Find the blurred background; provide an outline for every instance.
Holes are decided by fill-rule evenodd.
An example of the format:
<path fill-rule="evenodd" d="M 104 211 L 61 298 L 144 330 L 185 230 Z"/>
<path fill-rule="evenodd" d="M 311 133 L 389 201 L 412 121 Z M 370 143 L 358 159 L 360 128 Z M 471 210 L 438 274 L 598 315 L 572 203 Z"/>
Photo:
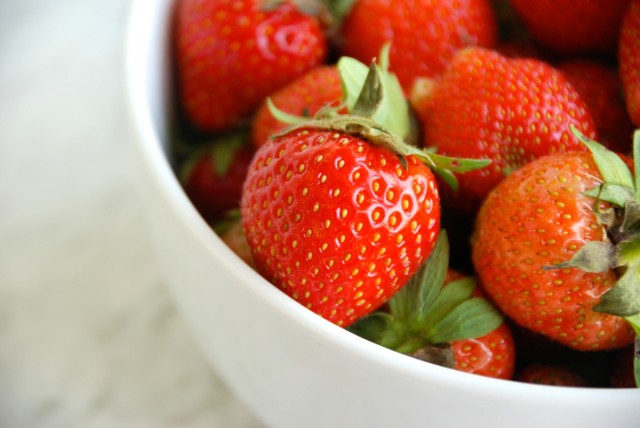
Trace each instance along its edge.
<path fill-rule="evenodd" d="M 123 51 L 129 0 L 0 0 L 0 428 L 66 428 L 261 427 L 250 412 L 238 402 L 206 365 L 165 290 L 147 237 L 132 160 L 123 77 Z"/>

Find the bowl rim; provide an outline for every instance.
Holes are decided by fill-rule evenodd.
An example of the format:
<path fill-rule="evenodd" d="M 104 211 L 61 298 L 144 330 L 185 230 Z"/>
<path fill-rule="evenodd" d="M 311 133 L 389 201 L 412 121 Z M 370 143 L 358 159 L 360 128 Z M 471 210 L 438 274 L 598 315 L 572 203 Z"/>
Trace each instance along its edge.
<path fill-rule="evenodd" d="M 154 14 L 165 17 L 175 0 L 133 0 L 130 6 L 125 38 L 124 59 L 125 88 L 130 120 L 134 133 L 134 144 L 144 160 L 145 166 L 163 193 L 172 203 L 179 217 L 212 256 L 221 258 L 249 290 L 271 307 L 325 340 L 345 352 L 351 352 L 389 369 L 389 373 L 400 373 L 432 383 L 445 384 L 456 383 L 458 388 L 484 394 L 491 393 L 497 395 L 526 396 L 528 400 L 539 400 L 560 405 L 578 400 L 584 406 L 596 406 L 603 401 L 637 401 L 640 397 L 640 389 L 632 388 L 560 387 L 533 384 L 474 375 L 430 364 L 396 352 L 368 341 L 322 318 L 284 294 L 247 265 L 223 243 L 198 213 L 184 192 L 163 150 L 161 133 L 154 126 L 151 107 L 148 103 L 146 76 L 149 66 L 146 53 L 153 45 L 154 25 L 159 25 Z M 167 3 L 162 7 L 156 7 L 161 3 Z"/>

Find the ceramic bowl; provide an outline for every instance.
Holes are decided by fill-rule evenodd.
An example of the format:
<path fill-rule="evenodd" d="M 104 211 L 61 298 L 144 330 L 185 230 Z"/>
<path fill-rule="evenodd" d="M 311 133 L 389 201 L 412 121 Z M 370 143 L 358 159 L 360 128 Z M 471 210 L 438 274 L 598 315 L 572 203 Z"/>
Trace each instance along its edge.
<path fill-rule="evenodd" d="M 374 427 L 519 427 L 640 427 L 640 389 L 621 390 L 542 386 L 487 378 L 455 371 L 413 359 L 368 342 L 319 317 L 283 294 L 241 261 L 212 231 L 195 210 L 174 175 L 167 143 L 172 109 L 169 46 L 172 0 L 135 0 L 132 4 L 126 44 L 126 82 L 142 197 L 146 204 L 151 235 L 172 296 L 214 370 L 266 425 L 279 428 Z"/>

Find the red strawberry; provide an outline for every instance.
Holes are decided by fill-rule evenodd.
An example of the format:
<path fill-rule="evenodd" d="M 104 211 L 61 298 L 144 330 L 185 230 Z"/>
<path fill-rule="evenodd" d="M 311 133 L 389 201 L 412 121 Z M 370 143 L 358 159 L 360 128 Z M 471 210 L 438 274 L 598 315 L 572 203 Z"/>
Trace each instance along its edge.
<path fill-rule="evenodd" d="M 303 305 L 332 322 L 345 327 L 382 305 L 411 278 L 431 251 L 439 232 L 440 218 L 439 194 L 432 171 L 422 162 L 451 166 L 466 161 L 446 159 L 419 150 L 404 143 L 397 135 L 406 135 L 402 128 L 395 135 L 384 130 L 399 128 L 390 121 L 395 114 L 387 115 L 381 123 L 373 120 L 381 112 L 409 111 L 400 86 L 384 69 L 372 64 L 362 83 L 354 85 L 362 89 L 348 115 L 329 114 L 328 118 L 306 121 L 269 141 L 257 150 L 245 183 L 241 207 L 243 223 L 258 271 L 267 279 Z M 343 68 L 343 80 L 351 80 L 364 65 L 358 62 L 354 70 Z M 340 61 L 340 68 L 352 63 Z M 404 105 L 391 106 L 394 101 Z"/>
<path fill-rule="evenodd" d="M 631 3 L 623 21 L 620 38 L 618 54 L 620 73 L 623 84 L 627 107 L 629 113 L 633 122 L 636 126 L 640 127 L 640 0 L 634 0 Z"/>
<path fill-rule="evenodd" d="M 342 53 L 367 63 L 377 56 L 385 42 L 391 42 L 391 63 L 405 91 L 409 91 L 415 78 L 420 77 L 433 77 L 443 72 L 447 64 L 457 50 L 466 46 L 480 46 L 493 47 L 496 41 L 497 25 L 490 1 L 486 0 L 358 0 L 344 20 L 341 33 L 343 40 Z"/>
<path fill-rule="evenodd" d="M 269 280 L 295 299 L 315 312 L 338 325 L 347 326 L 358 318 L 380 306 L 410 278 L 431 251 L 439 230 L 439 198 L 434 178 L 428 167 L 414 157 L 408 157 L 406 168 L 401 164 L 396 154 L 384 148 L 374 146 L 361 138 L 331 129 L 315 129 L 311 127 L 298 129 L 261 146 L 250 169 L 242 202 L 242 218 L 258 270 Z"/>
<path fill-rule="evenodd" d="M 584 387 L 589 385 L 584 378 L 567 367 L 559 365 L 545 364 L 530 364 L 519 373 L 516 380 L 523 382 L 537 384 L 556 386 L 561 386 Z"/>
<path fill-rule="evenodd" d="M 636 289 L 632 277 L 624 276 L 620 280 L 612 267 L 624 265 L 623 260 L 609 260 L 615 254 L 629 260 L 628 251 L 613 246 L 618 240 L 627 241 L 633 208 L 627 214 L 618 204 L 633 206 L 627 199 L 635 186 L 628 168 L 617 156 L 592 142 L 587 142 L 595 154 L 578 152 L 551 155 L 535 160 L 512 173 L 489 194 L 479 212 L 472 242 L 473 263 L 485 290 L 502 311 L 519 324 L 577 350 L 604 350 L 625 346 L 634 340 L 634 330 L 624 317 L 640 311 L 640 303 L 623 293 Z M 584 251 L 596 248 L 598 255 Z M 600 204 L 595 202 L 594 197 L 601 198 Z M 623 221 L 622 226 L 613 220 Z M 615 202 L 615 212 L 610 206 Z"/>
<path fill-rule="evenodd" d="M 530 30 L 532 34 L 543 46 L 561 54 L 583 54 L 587 53 L 604 54 L 615 54 L 620 26 L 629 0 L 530 0 L 511 0 L 511 4 Z"/>
<path fill-rule="evenodd" d="M 632 137 L 634 128 L 627 112 L 624 99 L 622 95 L 622 84 L 617 70 L 598 62 L 588 60 L 574 59 L 560 63 L 557 68 L 562 71 L 567 79 L 577 91 L 586 104 L 596 125 L 600 141 L 612 150 L 623 153 L 630 153 Z"/>
<path fill-rule="evenodd" d="M 219 236 L 228 247 L 240 258 L 251 267 L 255 268 L 252 255 L 243 228 L 242 223 L 240 218 L 238 218 L 230 221 L 223 230 L 219 231 Z"/>
<path fill-rule="evenodd" d="M 342 101 L 343 95 L 339 72 L 335 66 L 324 66 L 312 70 L 270 96 L 271 100 L 276 107 L 286 113 L 301 116 L 311 117 L 323 108 L 329 106 L 334 107 Z M 287 125 L 274 117 L 266 102 L 259 109 L 253 122 L 252 135 L 252 140 L 255 146 L 260 146 L 266 142 L 269 137 L 283 130 Z"/>
<path fill-rule="evenodd" d="M 180 0 L 177 5 L 175 43 L 180 97 L 183 109 L 192 124 L 204 131 L 219 131 L 234 126 L 251 114 L 268 95 L 324 61 L 327 49 L 322 27 L 314 17 L 303 14 L 289 1 L 280 2 L 275 6 L 267 7 L 265 2 L 258 0 Z"/>
<path fill-rule="evenodd" d="M 417 85 L 411 100 L 424 127 L 424 146 L 437 148 L 438 153 L 456 157 L 477 158 L 488 158 L 493 161 L 490 167 L 459 176 L 460 188 L 457 194 L 443 193 L 446 204 L 461 211 L 473 212 L 491 189 L 512 171 L 540 156 L 574 150 L 586 150 L 568 130 L 568 124 L 574 124 L 590 137 L 596 136 L 595 126 L 585 104 L 574 89 L 560 72 L 543 62 L 535 59 L 507 58 L 493 51 L 480 48 L 465 48 L 455 56 L 445 74 L 425 87 Z"/>
<path fill-rule="evenodd" d="M 511 333 L 501 316 L 486 299 L 474 279 L 447 269 L 449 248 L 446 233 L 443 231 L 429 259 L 412 280 L 389 301 L 387 310 L 375 312 L 352 326 L 351 331 L 376 343 L 417 358 L 461 371 L 495 378 L 510 379 L 514 373 L 515 349 Z"/>
<path fill-rule="evenodd" d="M 506 323 L 503 322 L 498 328 L 480 337 L 454 341 L 451 344 L 453 349 L 455 362 L 454 369 L 466 372 L 489 377 L 504 379 L 511 379 L 513 375 L 515 363 L 515 352 L 516 352 L 511 333 Z"/>
<path fill-rule="evenodd" d="M 185 192 L 201 215 L 211 224 L 221 221 L 227 211 L 239 208 L 242 189 L 247 172 L 254 153 L 253 147 L 246 142 L 247 138 L 245 134 L 233 134 L 220 139 L 200 150 L 193 153 L 183 166 L 181 178 Z"/>
<path fill-rule="evenodd" d="M 455 362 L 454 369 L 461 371 L 491 377 L 505 379 L 511 379 L 513 375 L 515 366 L 515 344 L 511 329 L 504 321 L 499 327 L 492 331 L 480 337 L 451 341 Z M 445 286 L 454 281 L 466 278 L 462 275 L 450 269 L 445 280 Z M 480 285 L 473 290 L 472 297 L 487 298 Z"/>

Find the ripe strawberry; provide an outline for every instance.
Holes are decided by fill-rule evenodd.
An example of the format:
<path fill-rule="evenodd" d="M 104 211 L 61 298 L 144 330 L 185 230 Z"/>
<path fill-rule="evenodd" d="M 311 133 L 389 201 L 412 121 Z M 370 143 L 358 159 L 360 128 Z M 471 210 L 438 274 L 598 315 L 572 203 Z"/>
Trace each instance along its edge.
<path fill-rule="evenodd" d="M 618 56 L 620 72 L 626 99 L 627 108 L 633 122 L 636 126 L 640 127 L 640 0 L 634 0 L 631 3 L 623 21 L 620 35 Z"/>
<path fill-rule="evenodd" d="M 600 141 L 611 150 L 623 153 L 630 153 L 633 132 L 634 128 L 627 112 L 624 99 L 622 95 L 622 84 L 617 70 L 602 63 L 590 60 L 574 59 L 560 63 L 557 67 L 577 91 L 586 104 L 596 126 Z"/>
<path fill-rule="evenodd" d="M 496 43 L 497 31 L 496 21 L 490 1 L 486 0 L 360 0 L 355 3 L 343 22 L 341 33 L 343 43 L 341 53 L 367 63 L 376 57 L 382 46 L 387 42 L 391 42 L 391 63 L 405 91 L 409 91 L 415 78 L 420 77 L 434 77 L 443 72 L 447 64 L 457 50 L 466 46 L 479 46 L 492 47 Z"/>
<path fill-rule="evenodd" d="M 459 176 L 460 188 L 456 195 L 443 188 L 443 198 L 446 205 L 464 212 L 474 212 L 488 192 L 512 171 L 536 158 L 551 153 L 560 153 L 572 150 L 586 150 L 568 130 L 568 124 L 574 124 L 590 137 L 595 137 L 595 126 L 585 104 L 574 89 L 560 72 L 543 62 L 535 59 L 507 58 L 493 51 L 480 48 L 467 48 L 458 52 L 444 75 L 425 86 L 416 85 L 411 100 L 424 129 L 424 145 L 448 156 L 472 158 L 488 158 L 493 161 L 490 167 Z"/>
<path fill-rule="evenodd" d="M 310 71 L 270 96 L 271 102 L 281 110 L 286 113 L 309 118 L 325 107 L 339 104 L 343 98 L 343 92 L 339 73 L 336 66 L 322 66 Z M 287 124 L 282 122 L 275 118 L 269 109 L 269 105 L 265 101 L 259 109 L 253 121 L 252 140 L 256 147 L 260 146 L 266 142 L 270 136 L 274 135 L 286 128 Z"/>
<path fill-rule="evenodd" d="M 350 114 L 303 122 L 259 147 L 250 168 L 244 188 L 241 209 L 243 223 L 258 271 L 267 279 L 303 305 L 337 325 L 346 326 L 382 305 L 414 274 L 431 251 L 439 232 L 440 218 L 439 194 L 432 171 L 422 162 L 437 163 L 443 158 L 423 152 L 403 143 L 396 135 L 383 131 L 393 127 L 370 119 L 380 111 L 407 111 L 406 102 L 397 83 L 399 95 L 390 93 L 389 79 L 377 65 L 372 65 Z M 393 109 L 383 103 L 400 99 L 406 106 Z M 442 165 L 455 164 L 450 159 Z"/>
<path fill-rule="evenodd" d="M 389 300 L 388 310 L 376 312 L 362 319 L 351 327 L 351 331 L 376 343 L 417 358 L 461 371 L 495 378 L 510 379 L 514 372 L 515 350 L 512 335 L 502 317 L 487 300 L 473 278 L 464 276 L 448 268 L 449 249 L 446 232 L 442 231 L 431 256 L 410 282 Z"/>
<path fill-rule="evenodd" d="M 511 379 L 514 373 L 516 352 L 514 339 L 510 327 L 503 321 L 500 326 L 486 334 L 478 337 L 451 341 L 455 362 L 454 369 L 484 376 L 505 379 Z M 456 280 L 464 279 L 463 275 L 449 269 L 445 281 L 445 286 Z M 473 290 L 472 297 L 487 299 L 480 285 Z"/>
<path fill-rule="evenodd" d="M 511 4 L 540 44 L 556 53 L 563 54 L 615 54 L 620 26 L 629 0 L 534 0 L 511 0 Z"/>
<path fill-rule="evenodd" d="M 560 386 L 584 387 L 589 385 L 584 378 L 567 367 L 559 365 L 545 364 L 530 364 L 519 373 L 516 380 L 523 382 L 546 385 Z"/>
<path fill-rule="evenodd" d="M 286 134 L 262 146 L 250 168 L 242 202 L 242 218 L 258 270 L 269 280 L 305 306 L 338 325 L 347 326 L 360 317 L 381 305 L 410 278 L 431 251 L 439 230 L 440 213 L 438 192 L 431 170 L 414 157 L 408 157 L 405 169 L 394 153 L 382 147 L 373 146 L 364 139 L 331 129 L 315 129 L 310 126 Z"/>
<path fill-rule="evenodd" d="M 633 268 L 619 280 L 613 267 L 624 265 L 632 256 L 622 247 L 612 247 L 620 240 L 628 242 L 634 205 L 626 200 L 633 191 L 631 174 L 623 162 L 616 155 L 589 141 L 574 130 L 587 143 L 594 154 L 578 152 L 545 156 L 526 165 L 511 174 L 490 193 L 480 209 L 472 242 L 472 258 L 477 273 L 486 291 L 501 310 L 518 324 L 578 350 L 602 350 L 622 347 L 634 340 L 634 330 L 628 321 L 634 313 L 640 312 L 640 303 L 632 294 L 638 289 L 633 280 Z M 613 254 L 620 255 L 624 260 L 610 260 Z M 620 204 L 631 207 L 626 215 Z M 596 256 L 585 250 L 599 251 Z M 613 218 L 623 222 L 622 227 Z"/>
<path fill-rule="evenodd" d="M 252 113 L 268 95 L 323 62 L 326 56 L 327 46 L 322 27 L 316 18 L 302 13 L 288 0 L 271 7 L 261 0 L 180 0 L 177 5 L 176 16 L 176 37 L 175 42 L 179 89 L 182 106 L 189 121 L 198 128 L 205 131 L 220 131 L 236 125 Z"/>
<path fill-rule="evenodd" d="M 218 232 L 220 237 L 227 246 L 239 257 L 250 266 L 255 269 L 255 265 L 252 254 L 247 241 L 242 224 L 240 217 L 233 219 L 225 225 L 224 229 Z"/>
<path fill-rule="evenodd" d="M 254 153 L 254 148 L 248 143 L 246 134 L 240 133 L 222 137 L 203 149 L 195 151 L 185 162 L 182 167 L 181 179 L 185 192 L 204 219 L 211 224 L 221 221 L 227 211 L 239 208 L 242 189 L 247 172 Z"/>

